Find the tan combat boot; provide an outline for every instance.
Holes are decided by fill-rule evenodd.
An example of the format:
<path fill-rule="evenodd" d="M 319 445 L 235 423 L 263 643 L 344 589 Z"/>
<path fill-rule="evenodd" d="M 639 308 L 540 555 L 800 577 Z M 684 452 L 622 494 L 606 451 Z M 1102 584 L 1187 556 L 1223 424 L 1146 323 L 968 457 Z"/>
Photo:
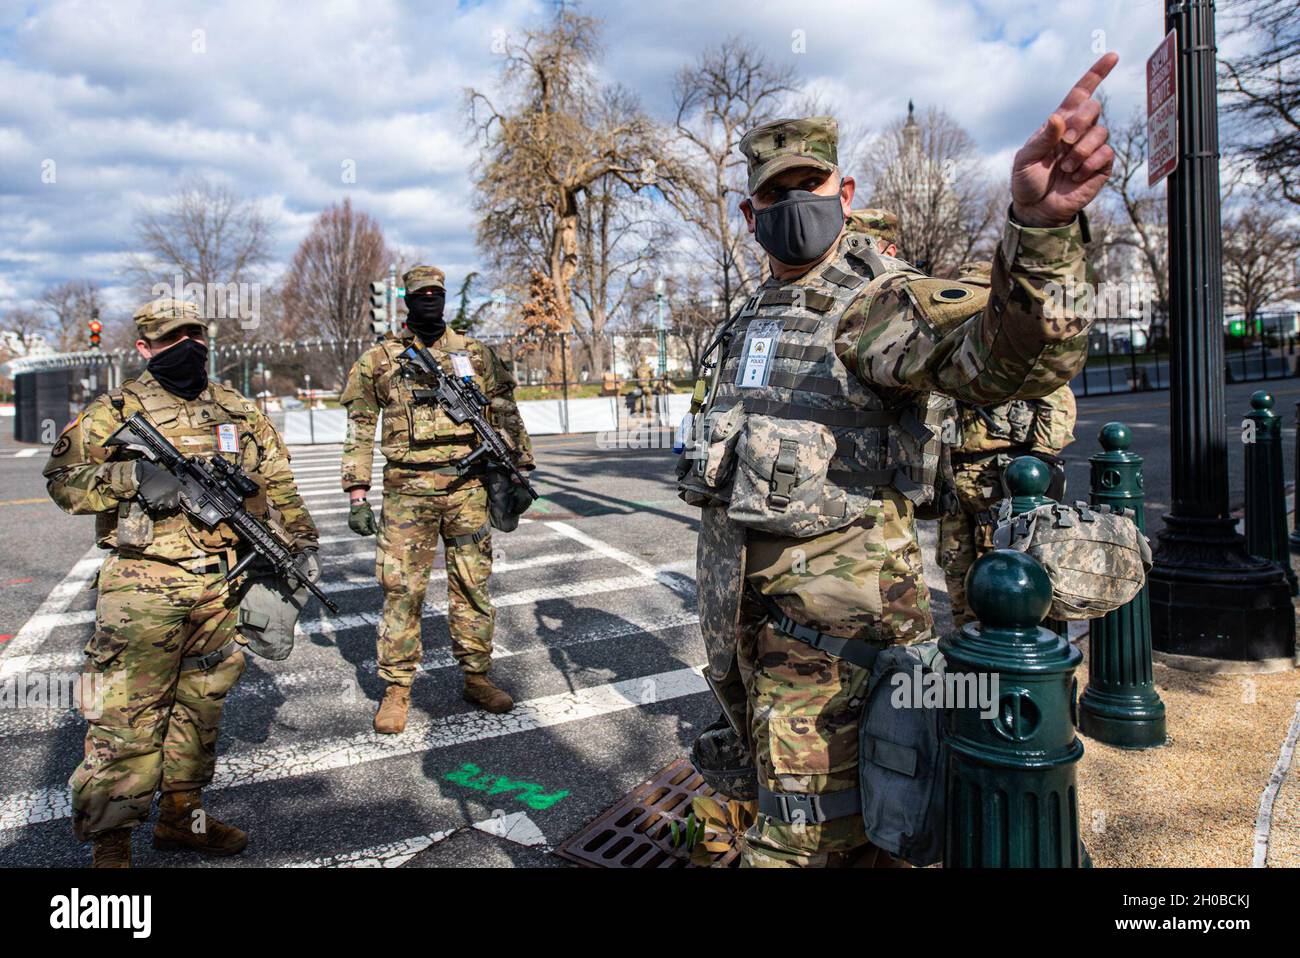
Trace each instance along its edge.
<path fill-rule="evenodd" d="M 409 686 L 389 684 L 374 720 L 374 731 L 384 734 L 395 734 L 403 732 L 406 726 L 411 691 Z"/>
<path fill-rule="evenodd" d="M 467 701 L 493 713 L 504 713 L 510 711 L 514 703 L 510 695 L 497 687 L 483 674 L 466 673 L 463 698 Z"/>
<path fill-rule="evenodd" d="M 202 808 L 200 789 L 191 789 L 186 791 L 164 792 L 160 800 L 158 818 L 153 835 L 153 846 L 159 850 L 191 850 L 214 856 L 229 856 L 238 854 L 245 849 L 249 837 L 243 830 L 224 823 L 207 814 Z"/>
<path fill-rule="evenodd" d="M 92 836 L 92 868 L 131 868 L 131 828 L 123 827 Z"/>

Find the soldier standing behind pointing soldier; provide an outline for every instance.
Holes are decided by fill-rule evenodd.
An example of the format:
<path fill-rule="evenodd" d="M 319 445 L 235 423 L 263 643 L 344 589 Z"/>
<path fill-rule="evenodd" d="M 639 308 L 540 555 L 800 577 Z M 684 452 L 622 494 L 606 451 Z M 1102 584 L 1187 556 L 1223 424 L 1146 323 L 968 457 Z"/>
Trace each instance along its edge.
<path fill-rule="evenodd" d="M 262 489 L 245 507 L 257 518 L 275 518 L 316 575 L 317 532 L 298 492 L 281 438 L 257 406 L 227 387 L 207 381 L 206 328 L 194 304 L 161 298 L 136 310 L 137 352 L 149 361 L 146 372 L 93 401 L 56 441 L 44 473 L 52 500 L 67 513 L 96 515 L 96 542 L 110 551 L 97 577 L 96 629 L 85 649 L 87 670 L 102 676 L 104 692 L 100 713 L 87 715 L 85 757 L 71 777 L 73 828 L 78 839 L 92 841 L 95 867 L 128 867 L 132 829 L 147 820 L 155 792 L 162 793 L 152 842 L 161 850 L 191 850 L 218 856 L 238 854 L 247 844 L 246 833 L 205 813 L 200 792 L 213 778 L 216 744 L 224 701 L 246 666 L 237 629 L 239 600 L 223 577 L 235 561 L 236 536 L 224 523 L 208 531 L 180 507 L 180 484 L 170 473 L 146 461 L 104 444 L 133 414 L 140 414 L 185 456 L 221 456 L 241 466 Z"/>
<path fill-rule="evenodd" d="M 376 731 L 391 735 L 405 730 L 412 683 L 422 657 L 421 621 L 429 577 L 440 537 L 446 548 L 448 623 L 453 655 L 465 674 L 464 699 L 488 711 L 502 713 L 513 707 L 512 697 L 489 681 L 494 615 L 487 587 L 493 559 L 487 491 L 481 467 L 460 476 L 455 463 L 475 449 L 475 433 L 469 424 L 456 425 L 438 405 L 414 402 L 413 384 L 400 375 L 397 359 L 414 338 L 426 347 L 447 375 L 470 377 L 489 401 L 487 416 L 513 447 L 519 469 L 533 469 L 532 447 L 513 397 L 515 380 L 489 347 L 446 327 L 444 274 L 439 268 L 421 264 L 402 276 L 408 313 L 405 329 L 369 349 L 352 368 L 340 401 L 348 409 L 349 426 L 342 459 L 342 486 L 350 496 L 349 528 L 361 535 L 378 535 L 375 572 L 385 596 L 377 643 L 380 676 L 389 684 L 374 721 Z M 378 528 L 366 494 L 371 484 L 375 431 L 382 412 L 382 447 L 385 457 L 383 515 Z"/>

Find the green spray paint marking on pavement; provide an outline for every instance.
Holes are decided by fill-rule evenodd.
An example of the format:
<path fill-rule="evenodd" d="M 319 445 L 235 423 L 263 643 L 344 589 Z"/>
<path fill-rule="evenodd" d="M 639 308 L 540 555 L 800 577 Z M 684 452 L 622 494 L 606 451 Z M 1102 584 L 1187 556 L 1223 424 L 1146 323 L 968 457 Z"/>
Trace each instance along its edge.
<path fill-rule="evenodd" d="M 471 763 L 464 763 L 460 768 L 445 775 L 444 780 L 493 795 L 514 792 L 521 793 L 514 796 L 516 800 L 535 810 L 546 810 L 570 794 L 568 790 L 559 791 L 551 794 L 543 794 L 543 786 L 529 782 L 513 780 L 507 777 L 484 773 L 480 767 Z"/>

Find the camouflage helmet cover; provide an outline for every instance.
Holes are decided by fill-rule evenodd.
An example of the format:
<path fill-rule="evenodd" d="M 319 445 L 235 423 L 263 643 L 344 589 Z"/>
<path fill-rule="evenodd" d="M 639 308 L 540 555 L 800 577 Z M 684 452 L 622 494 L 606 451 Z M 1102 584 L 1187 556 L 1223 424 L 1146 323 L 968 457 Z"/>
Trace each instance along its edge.
<path fill-rule="evenodd" d="M 849 215 L 846 229 L 850 232 L 857 232 L 869 234 L 889 244 L 897 244 L 898 216 L 889 210 L 877 208 L 867 208 L 853 211 Z"/>

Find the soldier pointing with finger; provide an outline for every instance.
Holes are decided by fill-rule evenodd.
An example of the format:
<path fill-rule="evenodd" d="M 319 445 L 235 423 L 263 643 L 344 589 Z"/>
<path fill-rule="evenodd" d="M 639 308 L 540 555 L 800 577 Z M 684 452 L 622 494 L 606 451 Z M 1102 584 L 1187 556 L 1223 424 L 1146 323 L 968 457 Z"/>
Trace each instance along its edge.
<path fill-rule="evenodd" d="M 928 397 L 935 391 L 978 406 L 1045 396 L 1070 380 L 1086 362 L 1088 320 L 1050 305 L 1049 284 L 1083 281 L 1087 227 L 1081 211 L 1098 195 L 1114 160 L 1094 92 L 1119 59 L 1107 53 L 1086 73 L 1014 157 L 1011 180 L 1012 202 L 985 299 L 972 284 L 931 278 L 879 250 L 872 237 L 845 229 L 856 184 L 838 166 L 836 123 L 829 117 L 781 120 L 750 131 L 739 144 L 748 164 L 748 198 L 740 204 L 750 229 L 768 256 L 771 274 L 730 321 L 711 358 L 717 362 L 698 421 L 697 442 L 679 468 L 683 498 L 703 507 L 697 558 L 701 625 L 708 654 L 707 676 L 757 769 L 759 815 L 744 837 L 742 862 L 751 866 L 820 866 L 888 862 L 865 836 L 857 791 L 858 731 L 870 665 L 881 648 L 930 639 L 932 625 L 915 524 L 916 509 L 933 497 L 938 436 Z"/>

